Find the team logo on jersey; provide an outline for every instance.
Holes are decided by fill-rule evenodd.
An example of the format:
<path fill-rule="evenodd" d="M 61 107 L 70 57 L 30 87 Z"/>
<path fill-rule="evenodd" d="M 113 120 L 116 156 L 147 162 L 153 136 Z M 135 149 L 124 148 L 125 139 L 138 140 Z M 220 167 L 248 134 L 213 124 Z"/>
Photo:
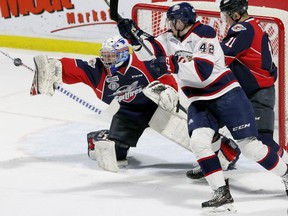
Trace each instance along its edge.
<path fill-rule="evenodd" d="M 120 85 L 118 83 L 114 82 L 112 84 L 111 82 L 108 86 L 108 88 L 114 91 L 118 88 L 119 88 Z"/>
<path fill-rule="evenodd" d="M 136 81 L 129 85 L 123 86 L 118 89 L 111 95 L 109 96 L 112 96 L 119 102 L 123 101 L 128 103 L 134 100 L 137 94 L 141 93 L 142 91 L 142 87 L 140 86 L 138 86 L 138 81 Z"/>
<path fill-rule="evenodd" d="M 241 24 L 238 24 L 234 25 L 231 29 L 235 32 L 239 32 L 243 30 L 247 30 L 248 29 Z"/>

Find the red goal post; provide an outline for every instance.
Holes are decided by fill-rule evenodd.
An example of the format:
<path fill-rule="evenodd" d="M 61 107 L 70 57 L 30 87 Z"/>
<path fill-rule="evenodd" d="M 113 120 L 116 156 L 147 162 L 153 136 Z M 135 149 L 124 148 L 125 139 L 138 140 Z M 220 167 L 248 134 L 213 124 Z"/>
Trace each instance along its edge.
<path fill-rule="evenodd" d="M 288 79 L 288 57 L 285 58 L 285 52 L 288 56 L 288 29 L 285 29 L 284 23 L 288 26 L 288 12 L 283 10 L 263 7 L 249 6 L 248 11 L 250 15 L 260 20 L 262 27 L 269 35 L 273 51 L 273 59 L 278 68 L 278 79 L 276 83 L 276 87 L 275 123 L 275 127 L 278 131 L 278 134 L 273 134 L 281 146 L 288 150 L 287 138 L 288 132 L 286 126 L 286 122 L 288 122 L 288 116 L 286 94 L 287 91 L 286 86 L 286 79 Z M 139 26 L 142 30 L 152 35 L 156 36 L 167 30 L 166 23 L 166 12 L 170 6 L 176 4 L 176 2 L 166 2 L 160 3 L 137 3 L 132 9 L 132 18 Z M 225 35 L 228 29 L 227 24 L 221 20 L 219 10 L 219 4 L 211 2 L 190 2 L 195 7 L 197 14 L 197 19 L 204 23 L 212 26 L 216 30 L 219 40 L 221 41 Z"/>

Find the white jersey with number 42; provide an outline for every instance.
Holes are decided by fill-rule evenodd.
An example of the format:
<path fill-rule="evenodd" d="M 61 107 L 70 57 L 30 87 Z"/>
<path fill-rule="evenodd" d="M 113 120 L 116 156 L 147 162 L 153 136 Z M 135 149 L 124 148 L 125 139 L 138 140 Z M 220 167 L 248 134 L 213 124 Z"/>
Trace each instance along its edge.
<path fill-rule="evenodd" d="M 168 31 L 160 35 L 153 40 L 145 40 L 145 43 L 150 50 L 154 50 L 155 56 L 163 55 L 168 56 L 177 54 L 180 56 L 178 62 L 179 66 L 179 70 L 176 76 L 178 82 L 185 95 L 188 97 L 190 103 L 197 100 L 208 100 L 220 97 L 221 96 L 233 88 L 240 86 L 230 69 L 225 66 L 224 55 L 214 29 L 208 25 L 204 25 L 197 21 L 183 38 L 179 39 L 173 36 L 172 32 Z M 141 56 L 143 56 L 144 49 L 141 49 Z"/>

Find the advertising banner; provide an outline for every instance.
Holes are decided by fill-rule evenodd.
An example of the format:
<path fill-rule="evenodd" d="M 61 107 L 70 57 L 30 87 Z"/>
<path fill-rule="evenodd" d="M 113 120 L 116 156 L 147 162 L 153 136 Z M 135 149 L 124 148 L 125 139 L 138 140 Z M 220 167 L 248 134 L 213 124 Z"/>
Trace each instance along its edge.
<path fill-rule="evenodd" d="M 56 0 L 52 1 L 48 0 L 2 0 L 0 3 L 2 19 L 1 20 L 1 34 L 13 35 L 32 36 L 54 38 L 59 38 L 89 41 L 99 41 L 103 38 L 108 37 L 113 32 L 115 32 L 115 22 L 112 21 L 109 16 L 109 8 L 104 1 L 88 0 Z"/>

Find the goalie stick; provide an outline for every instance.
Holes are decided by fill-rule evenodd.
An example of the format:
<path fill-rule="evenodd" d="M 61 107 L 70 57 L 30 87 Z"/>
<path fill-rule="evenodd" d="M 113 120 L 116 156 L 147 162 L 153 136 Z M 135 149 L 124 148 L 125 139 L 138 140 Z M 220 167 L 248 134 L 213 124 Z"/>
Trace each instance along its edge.
<path fill-rule="evenodd" d="M 88 102 L 87 102 L 78 96 L 66 89 L 61 85 L 59 85 L 55 83 L 54 86 L 55 89 L 68 97 L 78 103 L 90 110 L 99 115 L 104 111 L 98 108 Z M 7 53 L 1 50 L 0 51 L 1 53 L 8 58 L 12 60 L 14 65 L 18 67 L 18 66 L 22 66 L 31 71 L 35 73 L 35 70 L 23 63 L 21 59 L 19 58 L 14 58 Z M 108 108 L 105 111 L 107 111 L 109 114 Z M 33 82 L 34 84 L 34 79 Z"/>

